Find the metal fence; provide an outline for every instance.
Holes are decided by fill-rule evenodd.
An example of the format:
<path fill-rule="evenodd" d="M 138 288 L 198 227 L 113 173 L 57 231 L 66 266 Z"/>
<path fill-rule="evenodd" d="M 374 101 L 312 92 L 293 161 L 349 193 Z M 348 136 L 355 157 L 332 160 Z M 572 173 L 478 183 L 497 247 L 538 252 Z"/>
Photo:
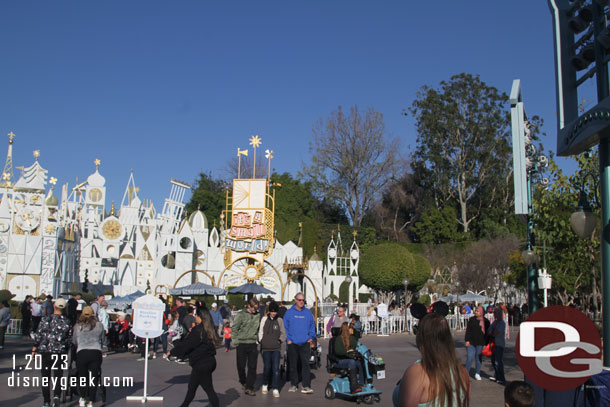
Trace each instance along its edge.
<path fill-rule="evenodd" d="M 21 335 L 22 333 L 21 322 L 23 321 L 20 319 L 10 319 L 7 327 L 6 334 L 9 335 Z"/>

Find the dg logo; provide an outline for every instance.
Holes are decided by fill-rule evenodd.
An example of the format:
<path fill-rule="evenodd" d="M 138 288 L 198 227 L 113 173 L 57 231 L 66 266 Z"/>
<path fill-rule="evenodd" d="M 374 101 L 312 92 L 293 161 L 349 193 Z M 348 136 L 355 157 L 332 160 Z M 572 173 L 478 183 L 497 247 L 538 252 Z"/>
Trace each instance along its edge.
<path fill-rule="evenodd" d="M 527 378 L 537 385 L 547 390 L 558 391 L 569 390 L 579 386 L 587 381 L 589 377 L 602 371 L 601 351 L 602 347 L 601 340 L 597 327 L 585 314 L 573 308 L 564 306 L 551 306 L 539 310 L 530 316 L 526 322 L 521 323 L 515 346 L 515 350 L 519 366 Z"/>

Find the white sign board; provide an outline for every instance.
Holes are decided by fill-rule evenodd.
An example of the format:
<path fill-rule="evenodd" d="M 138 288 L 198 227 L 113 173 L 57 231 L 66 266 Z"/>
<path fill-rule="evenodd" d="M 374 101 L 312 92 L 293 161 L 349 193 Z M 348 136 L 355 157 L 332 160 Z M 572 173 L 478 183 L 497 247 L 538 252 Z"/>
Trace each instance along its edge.
<path fill-rule="evenodd" d="M 163 313 L 165 309 L 165 305 L 161 300 L 154 296 L 149 294 L 141 297 L 135 300 L 132 306 L 133 310 L 133 325 L 132 332 L 139 337 L 146 338 L 155 338 L 160 336 L 163 332 L 162 326 L 163 318 Z"/>

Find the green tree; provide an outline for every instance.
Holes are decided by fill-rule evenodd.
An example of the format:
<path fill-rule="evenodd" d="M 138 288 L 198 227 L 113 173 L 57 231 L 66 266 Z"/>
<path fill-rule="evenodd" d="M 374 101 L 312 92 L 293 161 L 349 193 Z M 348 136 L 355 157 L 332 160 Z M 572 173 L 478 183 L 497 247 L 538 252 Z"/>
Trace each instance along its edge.
<path fill-rule="evenodd" d="M 576 159 L 580 170 L 570 176 L 566 176 L 551 157 L 550 164 L 550 172 L 554 181 L 548 189 L 538 188 L 535 194 L 534 205 L 534 219 L 537 251 L 541 258 L 546 255 L 547 271 L 553 276 L 552 295 L 556 296 L 562 304 L 567 304 L 573 297 L 578 296 L 592 302 L 598 311 L 601 299 L 600 278 L 600 243 L 601 221 L 589 239 L 580 239 L 570 228 L 570 216 L 575 210 L 578 201 L 580 184 L 584 185 L 585 191 L 589 191 L 588 201 L 594 201 L 593 192 L 596 187 L 592 181 L 598 177 L 598 155 L 581 154 Z M 542 252 L 541 248 L 543 241 L 550 250 L 546 254 Z"/>
<path fill-rule="evenodd" d="M 359 266 L 359 275 L 362 283 L 374 290 L 378 291 L 388 301 L 392 298 L 395 292 L 403 288 L 402 282 L 405 276 L 409 279 L 411 289 L 417 291 L 425 284 L 431 273 L 430 264 L 420 256 L 412 254 L 402 245 L 398 243 L 387 242 L 381 244 L 363 247 L 362 254 Z"/>
<path fill-rule="evenodd" d="M 436 207 L 440 209 L 450 202 L 454 202 L 458 210 L 456 219 L 466 234 L 470 231 L 471 223 L 480 215 L 482 199 L 475 205 L 477 193 L 485 189 L 488 193 L 501 186 L 507 188 L 507 180 L 510 176 L 510 140 L 508 126 L 507 96 L 480 80 L 478 76 L 462 73 L 441 82 L 439 90 L 424 86 L 420 91 L 410 110 L 416 119 L 418 133 L 413 165 L 416 171 L 422 178 L 422 185 L 430 193 Z M 491 200 L 486 200 L 487 206 L 492 204 Z"/>
<path fill-rule="evenodd" d="M 467 239 L 468 235 L 460 231 L 460 226 L 456 218 L 456 211 L 451 205 L 447 205 L 440 209 L 435 207 L 431 207 L 426 210 L 415 224 L 413 230 L 417 241 L 427 244 L 439 244 L 462 241 Z"/>
<path fill-rule="evenodd" d="M 339 202 L 349 215 L 352 225 L 359 226 L 368 210 L 372 207 L 377 197 L 395 174 L 399 165 L 398 140 L 388 141 L 385 135 L 385 127 L 382 114 L 370 108 L 362 115 L 356 106 L 352 106 L 349 115 L 344 114 L 340 106 L 327 120 L 321 119 L 313 126 L 314 139 L 310 144 L 311 164 L 303 164 L 302 176 L 310 181 L 316 194 L 327 199 L 331 202 Z"/>
<path fill-rule="evenodd" d="M 230 184 L 220 179 L 214 179 L 211 174 L 200 173 L 190 201 L 186 206 L 186 212 L 191 213 L 199 209 L 205 214 L 211 227 L 216 219 L 219 219 L 220 214 L 225 207 L 226 199 L 226 191 Z"/>

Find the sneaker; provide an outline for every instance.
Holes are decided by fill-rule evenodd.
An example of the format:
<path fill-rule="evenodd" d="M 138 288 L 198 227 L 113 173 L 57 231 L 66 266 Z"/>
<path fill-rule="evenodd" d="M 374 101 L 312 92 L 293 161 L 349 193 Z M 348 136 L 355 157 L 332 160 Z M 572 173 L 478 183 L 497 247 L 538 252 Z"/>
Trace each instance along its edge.
<path fill-rule="evenodd" d="M 152 355 L 152 359 L 156 359 L 156 353 L 153 353 Z"/>
<path fill-rule="evenodd" d="M 138 361 L 143 361 L 147 358 L 143 357 L 141 357 L 136 360 Z"/>
<path fill-rule="evenodd" d="M 162 358 L 164 359 L 168 359 L 167 354 L 165 353 L 163 353 Z"/>
<path fill-rule="evenodd" d="M 79 407 L 84 407 L 86 406 L 86 402 L 84 398 L 80 398 L 79 401 Z"/>
<path fill-rule="evenodd" d="M 279 398 L 280 396 L 280 394 L 278 389 L 273 389 L 272 395 L 274 396 L 272 397 Z"/>
<path fill-rule="evenodd" d="M 496 378 L 494 377 L 490 377 L 488 378 L 492 381 L 496 381 Z"/>
<path fill-rule="evenodd" d="M 474 376 L 475 380 L 479 381 L 482 380 L 480 374 L 476 373 Z"/>
<path fill-rule="evenodd" d="M 256 396 L 256 394 L 253 390 L 249 389 L 246 389 L 244 393 L 247 395 L 252 396 Z"/>
<path fill-rule="evenodd" d="M 496 383 L 500 385 L 504 385 L 506 384 L 505 381 L 497 380 Z"/>
<path fill-rule="evenodd" d="M 187 362 L 186 360 L 180 359 L 176 359 L 175 362 L 179 364 L 186 364 Z"/>
<path fill-rule="evenodd" d="M 50 403 L 45 403 L 47 402 L 43 403 L 43 407 L 50 407 Z"/>
<path fill-rule="evenodd" d="M 93 402 L 89 401 L 87 404 L 87 407 L 93 407 Z"/>
<path fill-rule="evenodd" d="M 268 385 L 262 385 L 262 389 L 261 390 L 262 394 L 267 394 L 268 392 Z"/>
<path fill-rule="evenodd" d="M 301 391 L 301 393 L 308 394 L 312 394 L 313 392 L 313 390 L 309 387 L 303 387 Z"/>
<path fill-rule="evenodd" d="M 60 405 L 60 398 L 56 396 L 54 398 L 53 396 L 52 404 L 50 404 L 54 407 L 59 407 Z"/>
<path fill-rule="evenodd" d="M 291 386 L 288 391 L 291 392 L 297 392 L 298 388 L 297 386 Z"/>

